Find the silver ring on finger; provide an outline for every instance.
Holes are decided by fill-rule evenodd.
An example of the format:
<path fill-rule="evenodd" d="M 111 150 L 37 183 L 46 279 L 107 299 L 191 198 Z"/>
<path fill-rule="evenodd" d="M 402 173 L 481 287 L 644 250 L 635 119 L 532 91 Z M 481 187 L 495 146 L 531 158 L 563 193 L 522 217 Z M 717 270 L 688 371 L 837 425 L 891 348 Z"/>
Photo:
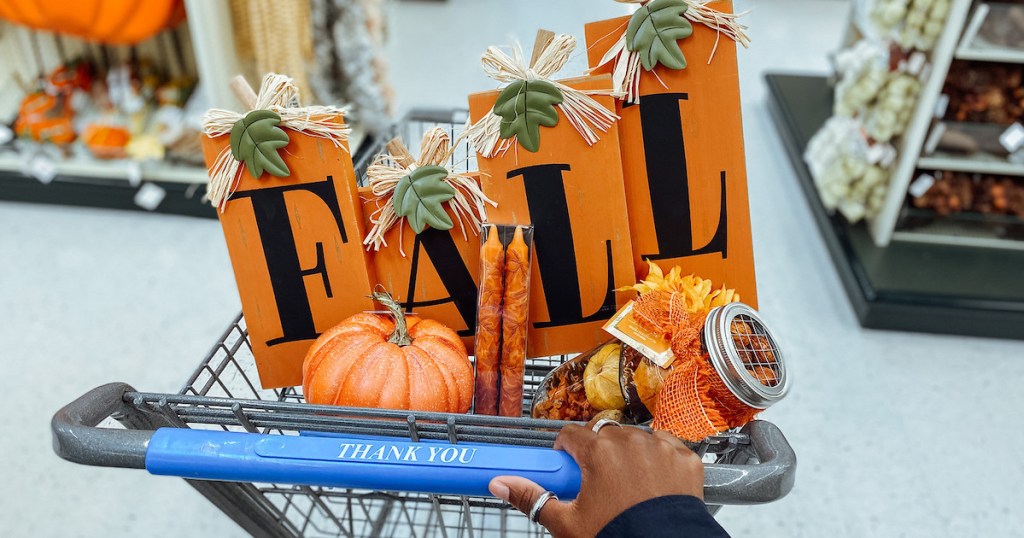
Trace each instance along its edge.
<path fill-rule="evenodd" d="M 532 522 L 537 523 L 541 511 L 545 504 L 550 500 L 558 500 L 558 497 L 552 491 L 546 491 L 541 494 L 531 507 L 529 514 L 529 518 Z"/>
<path fill-rule="evenodd" d="M 615 421 L 607 418 L 602 418 L 593 425 L 592 429 L 595 433 L 599 433 L 602 428 L 609 425 L 614 425 L 622 429 L 622 425 Z"/>

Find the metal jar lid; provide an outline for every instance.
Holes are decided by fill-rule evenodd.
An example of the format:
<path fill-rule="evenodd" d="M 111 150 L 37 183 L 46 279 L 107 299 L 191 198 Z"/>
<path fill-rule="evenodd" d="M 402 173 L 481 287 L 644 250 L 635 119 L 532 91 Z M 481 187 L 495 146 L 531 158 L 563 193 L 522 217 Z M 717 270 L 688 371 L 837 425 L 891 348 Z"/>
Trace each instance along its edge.
<path fill-rule="evenodd" d="M 743 303 L 731 303 L 711 310 L 707 317 L 702 335 L 711 363 L 727 387 L 740 401 L 753 408 L 766 409 L 784 397 L 788 390 L 789 381 L 783 356 L 774 338 L 755 310 Z"/>

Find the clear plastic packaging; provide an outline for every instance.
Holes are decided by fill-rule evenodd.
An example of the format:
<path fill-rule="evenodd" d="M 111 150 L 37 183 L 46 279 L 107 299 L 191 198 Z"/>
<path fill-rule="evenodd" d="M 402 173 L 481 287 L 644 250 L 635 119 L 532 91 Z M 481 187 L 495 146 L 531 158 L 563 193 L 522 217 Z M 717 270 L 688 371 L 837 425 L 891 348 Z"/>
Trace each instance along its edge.
<path fill-rule="evenodd" d="M 475 347 L 477 371 L 474 412 L 480 414 L 521 417 L 523 406 L 523 384 L 527 346 L 530 282 L 534 231 L 533 226 L 485 224 L 481 232 L 480 279 L 478 298 L 478 315 Z"/>

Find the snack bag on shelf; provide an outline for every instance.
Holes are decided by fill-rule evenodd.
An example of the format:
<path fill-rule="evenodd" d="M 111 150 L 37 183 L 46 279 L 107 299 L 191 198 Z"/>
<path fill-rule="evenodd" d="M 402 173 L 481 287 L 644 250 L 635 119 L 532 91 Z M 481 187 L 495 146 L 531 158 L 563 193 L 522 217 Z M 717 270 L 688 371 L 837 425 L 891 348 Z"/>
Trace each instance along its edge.
<path fill-rule="evenodd" d="M 442 128 L 432 128 L 425 133 L 419 145 L 419 155 L 414 157 L 400 140 L 394 139 L 388 145 L 388 152 L 377 157 L 367 171 L 368 186 L 360 188 L 365 227 L 368 231 L 362 242 L 372 258 L 376 282 L 394 292 L 406 310 L 438 321 L 456 330 L 471 353 L 476 322 L 477 270 L 479 263 L 479 232 L 486 206 L 495 204 L 482 193 L 477 172 L 456 172 L 453 168 L 453 150 L 449 134 Z"/>
<path fill-rule="evenodd" d="M 466 135 L 477 151 L 484 194 L 498 203 L 497 208 L 488 208 L 488 221 L 534 226 L 535 246 L 529 317 L 528 354 L 532 357 L 581 352 L 601 342 L 600 327 L 628 297 L 613 291 L 634 281 L 625 197 L 610 77 L 586 77 L 558 82 L 552 79 L 576 45 L 573 36 L 542 34 L 529 65 L 518 47 L 510 53 L 491 46 L 483 56 L 484 68 L 492 78 L 508 84 L 504 89 L 469 96 L 471 126 Z"/>
<path fill-rule="evenodd" d="M 587 54 L 593 73 L 610 73 L 622 98 L 615 100 L 619 134 L 634 265 L 638 276 L 645 275 L 644 259 L 658 260 L 733 285 L 752 306 L 757 304 L 736 53 L 737 43 L 746 45 L 749 41 L 728 0 L 706 4 L 691 0 L 656 0 L 642 3 L 635 15 L 586 24 Z M 667 31 L 656 32 L 651 18 L 657 18 Z"/>
<path fill-rule="evenodd" d="M 376 284 L 369 253 L 362 246 L 365 230 L 360 199 L 347 140 L 348 131 L 339 109 L 332 107 L 299 107 L 297 90 L 287 76 L 272 74 L 265 76 L 258 96 L 246 96 L 247 114 L 212 109 L 205 117 L 203 148 L 210 176 L 209 199 L 217 207 L 232 263 L 261 384 L 265 388 L 292 386 L 302 383 L 302 362 L 312 342 L 323 332 L 355 313 L 375 308 L 368 296 Z"/>

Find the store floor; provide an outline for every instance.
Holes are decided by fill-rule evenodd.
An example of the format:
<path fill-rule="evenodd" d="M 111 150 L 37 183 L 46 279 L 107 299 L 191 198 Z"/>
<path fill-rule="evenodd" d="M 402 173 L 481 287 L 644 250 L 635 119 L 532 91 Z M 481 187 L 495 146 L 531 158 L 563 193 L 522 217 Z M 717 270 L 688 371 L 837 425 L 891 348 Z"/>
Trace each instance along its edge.
<path fill-rule="evenodd" d="M 826 70 L 826 55 L 841 37 L 847 4 L 833 0 L 743 2 L 756 9 L 748 19 L 755 46 L 740 54 L 745 115 L 745 131 L 761 309 L 786 349 L 795 381 L 790 397 L 764 415 L 784 430 L 800 460 L 795 490 L 781 502 L 759 507 L 727 507 L 718 519 L 737 537 L 1006 536 L 1019 534 L 1024 517 L 1016 502 L 1024 470 L 1011 450 L 1024 444 L 1019 418 L 1024 399 L 1019 380 L 1024 343 L 863 330 L 856 321 L 798 188 L 766 110 L 762 73 L 769 69 Z M 0 207 L 0 337 L 5 374 L 0 377 L 5 435 L 0 451 L 4 466 L 0 504 L 5 536 L 238 536 L 242 532 L 181 480 L 150 476 L 142 471 L 89 468 L 62 462 L 51 451 L 48 420 L 57 407 L 98 384 L 119 379 L 150 391 L 176 391 L 239 306 L 219 226 L 213 221 L 122 212 L 2 203 Z M 515 2 L 519 11 L 497 18 L 485 15 L 500 3 L 456 0 L 445 3 L 400 2 L 392 29 L 392 69 L 404 105 L 460 106 L 467 91 L 491 87 L 478 70 L 476 58 L 484 46 L 514 36 L 529 44 L 535 27 L 580 31 L 576 22 L 616 13 L 622 6 L 593 0 Z M 446 23 L 416 24 L 442 13 Z"/>

